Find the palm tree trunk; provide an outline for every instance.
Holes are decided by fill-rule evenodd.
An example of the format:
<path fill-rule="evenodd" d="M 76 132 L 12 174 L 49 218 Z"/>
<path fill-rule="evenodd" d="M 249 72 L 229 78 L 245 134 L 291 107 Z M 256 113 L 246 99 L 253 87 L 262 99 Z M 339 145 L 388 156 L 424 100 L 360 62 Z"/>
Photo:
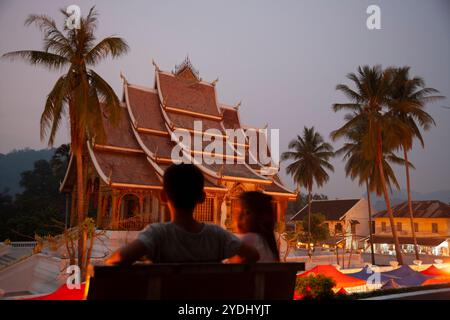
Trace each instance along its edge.
<path fill-rule="evenodd" d="M 393 236 L 396 255 L 397 260 L 400 265 L 404 264 L 403 263 L 402 252 L 401 254 L 400 246 L 394 221 L 393 212 L 391 206 L 390 198 L 388 193 L 386 181 L 384 172 L 383 163 L 382 139 L 381 128 L 378 129 L 377 146 L 377 163 L 379 171 L 380 176 L 381 184 L 389 218 L 392 234 Z"/>
<path fill-rule="evenodd" d="M 408 207 L 409 211 L 411 228 L 415 253 L 416 260 L 420 260 L 419 256 L 419 252 L 417 242 L 416 233 L 415 235 L 414 221 L 412 205 L 412 201 L 410 183 L 409 165 L 407 148 L 403 147 L 405 163 L 406 177 L 407 194 L 408 198 Z"/>
<path fill-rule="evenodd" d="M 350 268 L 351 261 L 353 250 L 353 243 L 354 239 L 353 238 L 353 233 L 351 236 L 351 240 L 350 249 L 349 256 L 347 264 L 347 268 Z"/>
<path fill-rule="evenodd" d="M 78 265 L 80 268 L 83 275 L 85 245 L 84 236 L 84 231 L 82 227 L 83 220 L 85 215 L 84 210 L 84 181 L 83 172 L 82 147 L 77 146 L 72 150 L 75 154 L 76 162 L 77 190 L 77 206 L 78 228 Z"/>
<path fill-rule="evenodd" d="M 311 252 L 311 208 L 312 196 L 312 192 L 311 188 L 309 188 L 308 195 L 308 254 L 311 260 L 312 255 Z"/>
<path fill-rule="evenodd" d="M 338 239 L 337 233 L 335 230 L 333 236 L 335 240 L 336 259 L 336 264 L 339 265 L 340 265 L 340 261 L 339 254 L 338 249 L 339 251 L 338 243 L 337 239 Z"/>
<path fill-rule="evenodd" d="M 371 252 L 371 261 L 372 265 L 375 265 L 374 246 L 373 242 L 372 223 L 372 217 L 371 198 L 370 193 L 368 180 L 366 178 L 366 186 L 368 203 L 369 221 L 369 233 Z"/>

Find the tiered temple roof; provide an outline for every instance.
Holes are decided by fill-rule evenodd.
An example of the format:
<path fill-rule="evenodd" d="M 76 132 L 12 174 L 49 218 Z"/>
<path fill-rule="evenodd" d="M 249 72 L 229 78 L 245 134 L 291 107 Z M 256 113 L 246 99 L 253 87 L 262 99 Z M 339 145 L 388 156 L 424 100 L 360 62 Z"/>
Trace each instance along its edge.
<path fill-rule="evenodd" d="M 209 83 L 201 80 L 189 60 L 185 60 L 173 73 L 162 71 L 155 65 L 155 87 L 151 88 L 131 84 L 123 77 L 123 97 L 122 114 L 118 126 L 112 126 L 105 116 L 104 123 L 107 138 L 104 144 L 94 144 L 88 143 L 87 148 L 89 157 L 103 182 L 114 187 L 148 188 L 161 189 L 164 170 L 172 163 L 171 154 L 174 147 L 180 143 L 174 136 L 177 129 L 186 130 L 193 138 L 194 130 L 194 121 L 202 120 L 203 130 L 215 128 L 217 133 L 211 139 L 223 139 L 229 149 L 239 146 L 234 142 L 228 142 L 225 129 L 242 129 L 238 109 L 217 102 L 215 83 Z M 258 163 L 251 164 L 243 163 L 206 164 L 203 162 L 197 164 L 206 176 L 206 190 L 227 191 L 225 182 L 229 181 L 254 183 L 259 185 L 264 192 L 282 197 L 295 198 L 295 194 L 283 186 L 276 172 L 269 176 L 261 174 L 262 165 Z M 203 150 L 209 142 L 203 142 L 200 150 L 179 144 L 186 160 L 200 153 L 205 157 L 212 156 Z M 74 161 L 72 160 L 60 190 L 68 191 L 73 181 Z M 258 159 L 249 153 L 248 140 L 244 145 L 245 154 L 235 156 Z M 227 154 L 225 148 L 222 153 Z"/>

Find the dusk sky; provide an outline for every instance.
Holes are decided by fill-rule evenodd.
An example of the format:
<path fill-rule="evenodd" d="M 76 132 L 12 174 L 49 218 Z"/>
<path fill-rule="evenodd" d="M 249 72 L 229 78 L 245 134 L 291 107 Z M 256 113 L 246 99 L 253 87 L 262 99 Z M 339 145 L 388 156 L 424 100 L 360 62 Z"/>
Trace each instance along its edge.
<path fill-rule="evenodd" d="M 365 1 L 361 0 L 265 1 L 109 1 L 50 1 L 0 0 L 0 55 L 8 51 L 42 48 L 42 35 L 34 26 L 24 27 L 24 20 L 31 13 L 51 15 L 62 27 L 63 19 L 58 10 L 72 4 L 80 6 L 84 15 L 95 4 L 100 14 L 98 38 L 113 34 L 123 37 L 130 45 L 130 52 L 124 57 L 117 60 L 106 60 L 96 68 L 121 97 L 120 70 L 125 74 L 129 82 L 153 87 L 154 69 L 150 61 L 155 60 L 162 70 L 171 70 L 188 55 L 204 80 L 211 81 L 219 77 L 217 88 L 220 102 L 233 105 L 242 100 L 241 119 L 244 124 L 261 127 L 268 123 L 270 128 L 280 128 L 280 151 L 286 151 L 289 141 L 302 131 L 304 126 L 313 126 L 329 140 L 329 133 L 343 123 L 343 113 L 334 114 L 330 107 L 334 102 L 346 102 L 346 98 L 334 90 L 337 83 L 348 83 L 345 77 L 347 73 L 354 72 L 359 65 L 411 66 L 413 75 L 423 76 L 428 86 L 438 89 L 442 95 L 450 97 L 450 0 Z M 37 149 L 46 148 L 46 143 L 39 140 L 39 121 L 46 97 L 60 73 L 48 71 L 41 67 L 32 67 L 21 61 L 11 62 L 2 58 L 0 65 L 0 153 L 27 147 Z M 425 134 L 426 149 L 416 146 L 409 157 L 417 169 L 412 172 L 412 190 L 425 193 L 440 190 L 450 190 L 450 108 L 450 99 L 427 106 L 438 125 Z M 319 191 L 333 198 L 360 197 L 364 190 L 345 177 L 343 161 L 338 157 L 332 161 L 336 169 L 327 185 Z M 367 7 L 373 3 L 381 7 L 381 30 L 370 30 L 366 27 Z M 55 146 L 68 141 L 68 130 L 66 126 L 61 128 Z M 287 185 L 293 184 L 282 168 L 282 177 Z M 397 170 L 399 181 L 404 182 L 403 168 Z M 336 148 L 341 147 L 343 140 L 333 143 Z"/>

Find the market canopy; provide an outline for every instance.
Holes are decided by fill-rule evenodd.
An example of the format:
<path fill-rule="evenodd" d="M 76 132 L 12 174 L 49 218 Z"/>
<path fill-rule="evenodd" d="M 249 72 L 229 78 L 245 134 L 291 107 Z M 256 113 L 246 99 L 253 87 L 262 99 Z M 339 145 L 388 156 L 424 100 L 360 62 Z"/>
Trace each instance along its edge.
<path fill-rule="evenodd" d="M 448 276 L 438 276 L 428 279 L 422 283 L 422 285 L 426 285 L 443 284 L 450 283 L 450 275 L 446 275 Z"/>
<path fill-rule="evenodd" d="M 396 289 L 402 287 L 393 279 L 391 279 L 387 281 L 381 288 L 382 290 L 389 289 Z"/>
<path fill-rule="evenodd" d="M 434 277 L 426 280 L 423 284 L 424 285 L 441 284 L 446 283 L 450 283 L 450 269 L 440 269 L 433 265 L 432 265 L 420 273 L 424 275 Z"/>
<path fill-rule="evenodd" d="M 402 266 L 394 270 L 386 272 L 382 272 L 383 275 L 396 277 L 399 278 L 395 280 L 399 285 L 404 286 L 419 286 L 423 284 L 427 280 L 431 278 L 431 277 L 423 274 L 414 270 L 407 265 L 402 265 Z"/>
<path fill-rule="evenodd" d="M 376 271 L 369 266 L 366 266 L 359 271 L 358 272 L 346 274 L 349 276 L 364 280 L 367 282 L 367 281 L 374 273 Z M 387 282 L 392 279 L 397 279 L 399 278 L 393 275 L 388 275 L 383 272 L 379 272 L 379 276 L 380 276 L 379 280 L 382 284 Z M 378 280 L 377 278 L 374 279 Z"/>
<path fill-rule="evenodd" d="M 361 279 L 346 275 L 339 271 L 333 266 L 329 265 L 319 265 L 297 276 L 298 278 L 302 278 L 311 275 L 311 274 L 316 275 L 320 274 L 332 278 L 336 283 L 335 288 L 346 288 L 366 285 L 366 281 Z"/>
<path fill-rule="evenodd" d="M 85 284 L 81 284 L 80 289 L 69 289 L 66 284 L 64 284 L 55 291 L 52 293 L 45 295 L 33 298 L 27 299 L 28 300 L 83 300 L 84 298 L 85 288 Z"/>
<path fill-rule="evenodd" d="M 446 269 L 440 269 L 433 265 L 432 265 L 426 269 L 421 271 L 422 274 L 429 276 L 450 276 L 450 272 Z"/>

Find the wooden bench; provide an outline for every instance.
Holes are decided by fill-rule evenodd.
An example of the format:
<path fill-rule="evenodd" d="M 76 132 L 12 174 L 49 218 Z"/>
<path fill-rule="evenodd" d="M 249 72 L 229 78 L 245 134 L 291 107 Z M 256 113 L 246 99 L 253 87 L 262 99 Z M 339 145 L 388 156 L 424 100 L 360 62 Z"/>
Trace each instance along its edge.
<path fill-rule="evenodd" d="M 205 264 L 168 264 L 136 265 L 128 267 L 112 266 L 94 266 L 93 274 L 88 281 L 88 300 L 115 299 L 183 300 L 220 300 L 224 299 L 243 300 L 259 300 L 263 299 L 286 300 L 292 300 L 294 291 L 297 271 L 304 271 L 304 263 L 268 263 L 246 264 L 227 264 L 207 263 Z"/>

